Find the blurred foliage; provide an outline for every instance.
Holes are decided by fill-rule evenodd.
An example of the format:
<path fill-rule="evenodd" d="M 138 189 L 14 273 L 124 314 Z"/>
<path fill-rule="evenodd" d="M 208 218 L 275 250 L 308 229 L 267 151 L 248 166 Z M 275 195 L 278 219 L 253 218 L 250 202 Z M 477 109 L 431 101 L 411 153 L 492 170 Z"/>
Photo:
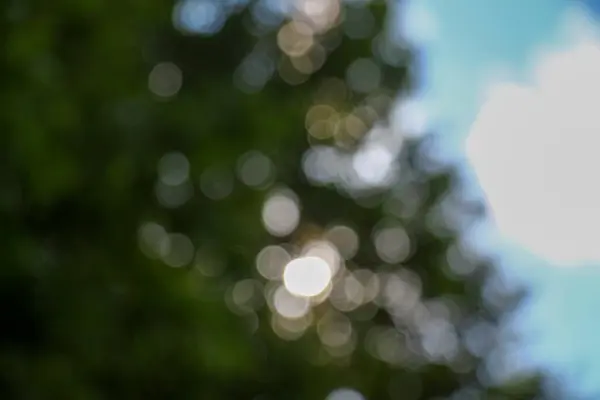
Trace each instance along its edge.
<path fill-rule="evenodd" d="M 8 0 L 2 4 L 0 72 L 2 76 L 0 119 L 0 245 L 3 263 L 0 273 L 0 399 L 324 399 L 337 388 L 351 388 L 369 399 L 527 399 L 536 397 L 537 385 L 531 390 L 491 389 L 484 357 L 495 348 L 494 327 L 475 335 L 484 347 L 467 344 L 469 328 L 498 324 L 511 305 L 506 302 L 485 305 L 481 293 L 494 269 L 460 246 L 460 229 L 439 211 L 442 200 L 453 200 L 453 219 L 475 219 L 481 208 L 460 199 L 457 175 L 452 170 L 436 168 L 427 155 L 428 139 L 404 139 L 401 151 L 393 154 L 399 167 L 386 185 L 355 187 L 332 170 L 328 182 L 312 178 L 306 172 L 310 149 L 328 149 L 351 158 L 368 142 L 373 124 L 391 131 L 394 126 L 387 117 L 394 95 L 409 93 L 414 76 L 407 44 L 392 42 L 386 34 L 386 4 L 374 1 L 340 5 L 337 1 L 305 1 L 305 13 L 287 14 L 267 8 L 284 2 L 186 0 L 176 4 L 160 0 L 105 2 L 94 0 Z M 296 255 L 301 247 L 327 235 L 332 226 L 343 224 L 360 239 L 358 253 L 340 265 L 332 286 L 349 279 L 365 290 L 353 273 L 369 278 L 377 293 L 370 299 L 342 309 L 324 296 L 312 302 L 307 314 L 295 320 L 281 317 L 271 297 L 279 284 L 276 277 L 270 282 L 257 269 L 257 255 L 267 247 Z M 307 135 L 306 114 L 314 104 L 328 105 L 357 126 L 319 137 Z M 300 222 L 289 233 L 265 228 L 268 200 L 279 193 L 288 202 L 281 219 L 300 210 Z M 304 23 L 294 34 L 309 34 L 310 50 L 287 47 L 281 29 L 291 17 Z M 318 328 L 330 320 L 339 321 L 349 333 L 340 340 L 326 340 Z M 359 58 L 379 80 L 365 75 L 351 86 L 349 67 Z M 382 244 L 372 244 L 378 230 L 394 226 Z M 333 400 L 361 400 L 349 391 L 328 397 Z M 391 232 L 406 232 L 411 243 L 395 243 Z M 320 12 L 334 12 L 320 24 L 313 17 Z M 281 49 L 309 56 L 310 60 L 286 55 Z M 467 272 L 456 274 L 457 261 Z"/>

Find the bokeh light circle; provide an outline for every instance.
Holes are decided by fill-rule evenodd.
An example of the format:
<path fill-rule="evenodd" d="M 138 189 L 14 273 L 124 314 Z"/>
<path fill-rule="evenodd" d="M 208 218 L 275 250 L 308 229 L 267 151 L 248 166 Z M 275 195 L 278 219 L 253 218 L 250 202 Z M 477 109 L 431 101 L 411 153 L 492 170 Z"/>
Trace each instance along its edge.
<path fill-rule="evenodd" d="M 317 257 L 309 256 L 295 259 L 291 261 L 286 265 L 283 276 L 284 283 L 289 292 L 297 296 L 310 297 L 317 296 L 325 290 L 331 282 L 332 276 L 332 272 L 328 263 L 324 259 Z"/>

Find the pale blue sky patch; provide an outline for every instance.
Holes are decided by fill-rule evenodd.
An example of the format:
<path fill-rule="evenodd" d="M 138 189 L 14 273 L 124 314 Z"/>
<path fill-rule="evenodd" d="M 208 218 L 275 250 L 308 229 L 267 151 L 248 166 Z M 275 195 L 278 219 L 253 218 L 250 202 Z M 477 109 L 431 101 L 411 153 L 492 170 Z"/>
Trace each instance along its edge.
<path fill-rule="evenodd" d="M 495 83 L 509 82 L 518 85 L 530 84 L 533 67 L 543 53 L 565 47 L 564 19 L 568 9 L 576 2 L 560 0 L 519 0 L 485 1 L 459 0 L 448 1 L 412 0 L 405 11 L 409 13 L 401 22 L 411 20 L 410 11 L 416 16 L 404 27 L 415 30 L 411 39 L 424 53 L 425 90 L 418 94 L 430 108 L 427 113 L 433 120 L 427 124 L 440 131 L 442 150 L 456 158 L 464 158 L 460 153 L 465 139 L 491 86 Z M 597 284 L 600 280 L 600 269 L 593 267 L 570 269 L 554 268 L 530 251 L 509 241 L 502 241 L 495 233 L 489 233 L 484 248 L 502 252 L 501 263 L 507 270 L 523 279 L 531 289 L 532 295 L 521 314 L 519 326 L 531 344 L 526 352 L 534 363 L 542 363 L 570 378 L 569 386 L 577 387 L 581 393 L 600 389 L 600 350 L 595 313 L 600 305 Z M 465 170 L 469 184 L 476 185 L 477 181 L 471 171 Z M 570 29 L 575 33 L 580 25 L 572 24 Z M 419 21 L 425 21 L 422 27 L 417 26 Z"/>

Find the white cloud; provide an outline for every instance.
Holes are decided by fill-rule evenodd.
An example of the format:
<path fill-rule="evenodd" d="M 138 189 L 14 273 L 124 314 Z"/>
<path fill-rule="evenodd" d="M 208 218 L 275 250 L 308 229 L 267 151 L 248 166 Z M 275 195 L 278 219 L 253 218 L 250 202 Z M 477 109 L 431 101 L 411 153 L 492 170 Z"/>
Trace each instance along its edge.
<path fill-rule="evenodd" d="M 557 265 L 575 265 L 592 262 L 600 262 L 600 40 L 593 27 L 579 12 L 570 13 L 565 26 L 565 48 L 541 54 L 535 61 L 530 84 L 506 83 L 496 84 L 490 90 L 471 129 L 467 143 L 467 153 L 485 193 L 496 223 L 503 234 L 538 255 Z"/>

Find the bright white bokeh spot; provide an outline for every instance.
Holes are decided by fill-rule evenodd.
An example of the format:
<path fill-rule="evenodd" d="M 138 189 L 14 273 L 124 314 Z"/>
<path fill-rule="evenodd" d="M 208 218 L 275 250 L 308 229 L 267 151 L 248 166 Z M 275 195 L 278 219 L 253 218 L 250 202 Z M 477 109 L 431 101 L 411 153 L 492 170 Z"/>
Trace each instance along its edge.
<path fill-rule="evenodd" d="M 300 220 L 300 210 L 298 201 L 293 193 L 286 191 L 281 191 L 270 195 L 264 203 L 262 211 L 262 218 L 264 225 L 268 232 L 275 236 L 286 236 L 292 233 L 298 225 Z"/>
<path fill-rule="evenodd" d="M 330 242 L 323 240 L 316 240 L 308 243 L 302 248 L 302 257 L 316 257 L 326 262 L 331 272 L 331 276 L 334 276 L 340 268 L 341 258 L 337 248 Z"/>
<path fill-rule="evenodd" d="M 323 259 L 319 257 L 309 256 L 297 258 L 293 260 L 286 265 L 283 276 L 285 286 L 289 292 L 297 296 L 310 297 L 316 296 L 326 290 L 330 283 L 332 278 L 332 273 L 330 265 Z"/>
<path fill-rule="evenodd" d="M 591 36 L 587 38 L 581 37 L 567 49 L 545 54 L 536 60 L 533 82 L 527 86 L 510 83 L 496 85 L 488 91 L 488 96 L 471 128 L 467 144 L 467 153 L 482 187 L 499 230 L 507 237 L 554 264 L 566 266 L 600 261 L 600 237 L 597 230 L 600 225 L 600 187 L 597 183 L 597 173 L 600 169 L 600 159 L 596 153 L 600 143 L 600 115 L 597 104 L 600 104 L 600 41 Z"/>
<path fill-rule="evenodd" d="M 308 21 L 315 31 L 320 32 L 326 30 L 335 23 L 341 11 L 340 2 L 339 0 L 296 0 L 294 3 L 296 8 L 304 18 Z"/>
<path fill-rule="evenodd" d="M 365 400 L 365 398 L 362 394 L 357 391 L 353 389 L 344 388 L 333 390 L 325 400 Z"/>
<path fill-rule="evenodd" d="M 382 145 L 376 144 L 368 144 L 354 155 L 352 162 L 353 167 L 360 179 L 366 184 L 375 186 L 386 184 L 389 180 L 392 170 L 394 159 L 394 154 Z"/>
<path fill-rule="evenodd" d="M 310 303 L 308 299 L 304 297 L 298 297 L 293 294 L 284 286 L 279 286 L 273 295 L 273 305 L 278 314 L 288 319 L 296 319 L 304 317 L 310 311 Z"/>

